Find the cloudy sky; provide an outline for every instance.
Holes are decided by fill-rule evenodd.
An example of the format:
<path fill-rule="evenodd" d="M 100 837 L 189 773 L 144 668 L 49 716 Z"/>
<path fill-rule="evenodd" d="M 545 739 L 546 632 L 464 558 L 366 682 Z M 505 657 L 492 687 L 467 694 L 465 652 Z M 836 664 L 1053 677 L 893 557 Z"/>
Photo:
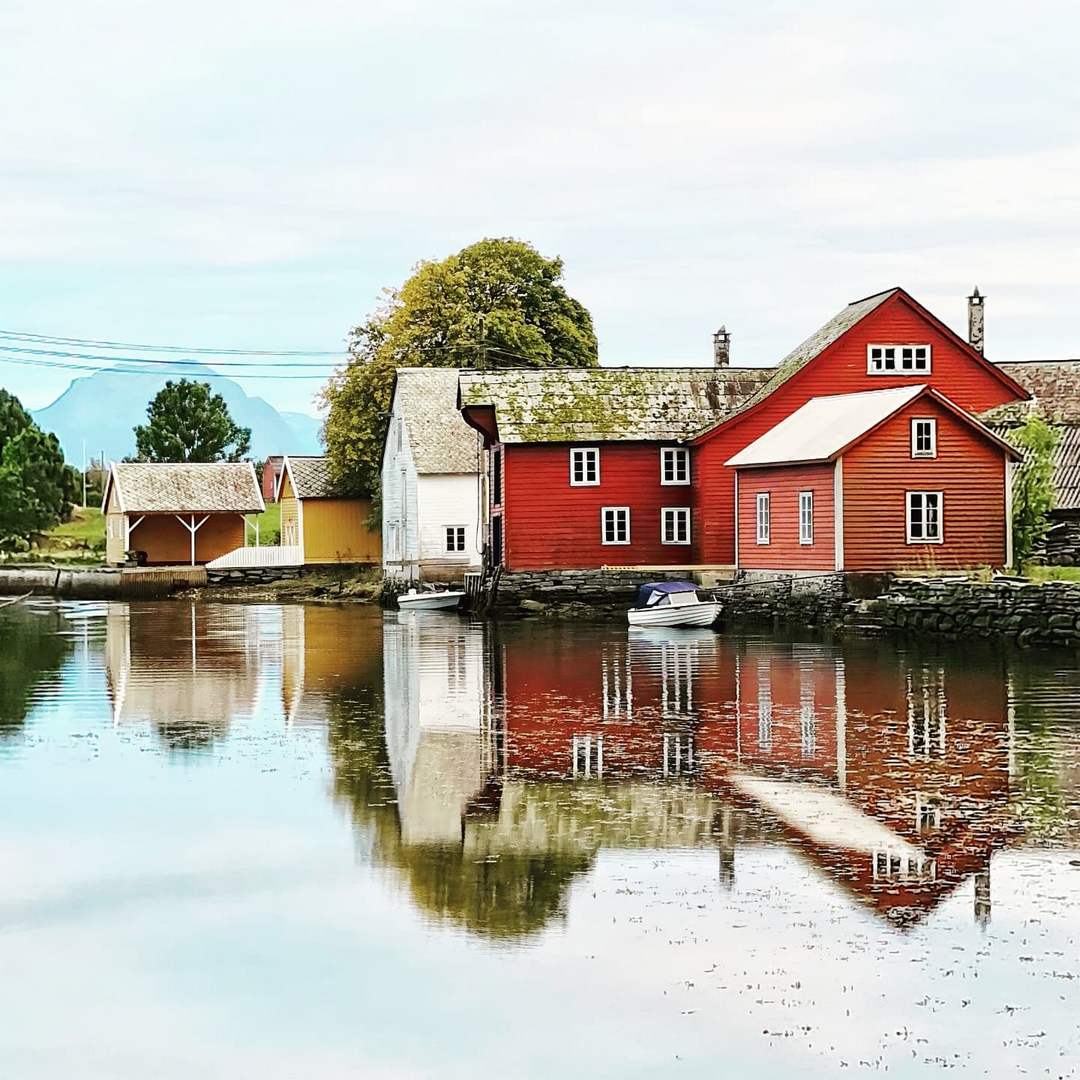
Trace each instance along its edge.
<path fill-rule="evenodd" d="M 849 300 L 901 283 L 949 323 L 962 329 L 965 296 L 976 282 L 987 295 L 987 350 L 994 359 L 1053 358 L 1080 354 L 1080 88 L 1074 56 L 1080 12 L 1066 3 L 911 3 L 645 2 L 528 4 L 262 0 L 149 4 L 141 0 L 1 0 L 0 34 L 0 328 L 77 337 L 227 347 L 337 349 L 387 285 L 399 283 L 418 259 L 441 257 L 482 236 L 515 235 L 565 259 L 568 286 L 594 313 L 603 364 L 709 363 L 711 332 L 723 321 L 733 330 L 735 363 L 772 363 Z M 73 374 L 0 360 L 0 382 L 36 408 L 56 397 Z M 244 384 L 283 408 L 311 410 L 315 381 L 249 380 Z"/>

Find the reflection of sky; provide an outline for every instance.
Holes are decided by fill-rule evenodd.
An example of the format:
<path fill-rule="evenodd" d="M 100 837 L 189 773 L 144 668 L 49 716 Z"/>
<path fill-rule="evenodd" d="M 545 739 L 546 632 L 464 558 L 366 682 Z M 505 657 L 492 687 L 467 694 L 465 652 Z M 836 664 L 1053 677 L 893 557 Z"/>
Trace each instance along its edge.
<path fill-rule="evenodd" d="M 257 714 L 236 719 L 211 752 L 171 753 L 147 725 L 113 725 L 97 629 L 44 687 L 20 737 L 0 754 L 0 1075 L 16 1077 L 330 1077 L 474 1076 L 479 1067 L 507 1076 L 822 1076 L 889 1065 L 890 1075 L 932 1075 L 945 1063 L 991 1075 L 1062 1069 L 1080 1050 L 1074 1017 L 1080 874 L 1067 853 L 1011 849 L 994 857 L 994 919 L 984 932 L 973 923 L 971 881 L 941 903 L 928 921 L 899 936 L 786 845 L 740 847 L 731 891 L 718 886 L 716 850 L 606 851 L 570 887 L 566 914 L 524 945 L 507 948 L 422 916 L 397 884 L 358 853 L 352 824 L 328 796 L 331 777 L 321 730 L 286 728 L 279 696 L 262 683 Z"/>

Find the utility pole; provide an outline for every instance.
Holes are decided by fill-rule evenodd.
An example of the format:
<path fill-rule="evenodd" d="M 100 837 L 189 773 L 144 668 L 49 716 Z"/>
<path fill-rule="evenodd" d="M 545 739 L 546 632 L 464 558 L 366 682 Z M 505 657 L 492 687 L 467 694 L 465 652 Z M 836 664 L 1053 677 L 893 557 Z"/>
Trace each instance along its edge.
<path fill-rule="evenodd" d="M 479 360 L 478 367 L 482 370 L 486 370 L 487 364 L 486 333 L 486 326 L 484 314 L 479 314 L 479 340 L 480 338 Z"/>
<path fill-rule="evenodd" d="M 82 507 L 84 511 L 87 509 L 87 468 L 86 445 L 86 439 L 82 439 Z"/>

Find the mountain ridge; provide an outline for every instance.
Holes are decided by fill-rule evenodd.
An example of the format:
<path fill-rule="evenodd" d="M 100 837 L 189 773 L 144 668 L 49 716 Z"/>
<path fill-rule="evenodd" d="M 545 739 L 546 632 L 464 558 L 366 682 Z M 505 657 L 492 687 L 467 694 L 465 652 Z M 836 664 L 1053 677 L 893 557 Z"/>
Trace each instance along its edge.
<path fill-rule="evenodd" d="M 235 423 L 252 430 L 251 457 L 258 462 L 273 454 L 321 454 L 318 433 L 321 423 L 317 418 L 294 412 L 281 413 L 262 398 L 248 395 L 241 385 L 229 377 L 222 377 L 208 366 L 191 361 L 162 372 L 136 372 L 117 366 L 75 378 L 52 403 L 31 413 L 41 429 L 56 433 L 68 462 L 81 466 L 84 438 L 88 457 L 104 452 L 107 460 L 117 460 L 135 453 L 134 426 L 145 422 L 147 405 L 167 381 L 184 378 L 207 381 L 224 398 Z"/>

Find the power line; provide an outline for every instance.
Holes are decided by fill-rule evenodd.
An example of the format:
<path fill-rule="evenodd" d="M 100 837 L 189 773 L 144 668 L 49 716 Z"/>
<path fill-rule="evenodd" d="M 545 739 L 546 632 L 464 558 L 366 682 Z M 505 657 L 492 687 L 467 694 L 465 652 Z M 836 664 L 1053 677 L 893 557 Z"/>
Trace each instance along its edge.
<path fill-rule="evenodd" d="M 75 352 L 67 350 L 36 349 L 9 345 L 0 340 L 0 352 L 70 359 L 95 360 L 110 364 L 130 363 L 165 366 L 190 366 L 196 361 L 127 356 L 102 356 L 92 353 Z M 220 367 L 261 368 L 316 368 L 324 371 L 337 365 L 327 362 L 316 363 L 257 361 L 253 362 L 221 360 L 214 363 Z M 339 362 L 347 358 L 341 354 L 336 354 Z"/>
<path fill-rule="evenodd" d="M 153 352 L 178 352 L 208 355 L 235 355 L 301 357 L 319 356 L 341 357 L 343 350 L 284 350 L 204 347 L 123 342 L 104 339 L 91 339 L 42 334 L 0 329 L 0 338 L 47 344 L 70 345 L 103 349 L 114 349 L 127 348 Z"/>
<path fill-rule="evenodd" d="M 39 368 L 85 372 L 93 374 L 103 372 L 128 376 L 161 375 L 165 373 L 159 368 L 155 369 L 126 367 L 99 367 L 77 364 L 55 360 L 38 360 L 21 357 L 7 357 L 0 351 L 0 363 Z M 273 374 L 261 374 L 256 372 L 249 376 L 253 378 L 275 380 L 318 380 L 323 377 L 318 374 L 295 375 Z M 216 378 L 229 378 L 244 377 L 236 373 L 227 373 L 211 371 L 188 372 L 193 379 Z M 177 376 L 183 376 L 183 371 L 177 371 Z"/>

